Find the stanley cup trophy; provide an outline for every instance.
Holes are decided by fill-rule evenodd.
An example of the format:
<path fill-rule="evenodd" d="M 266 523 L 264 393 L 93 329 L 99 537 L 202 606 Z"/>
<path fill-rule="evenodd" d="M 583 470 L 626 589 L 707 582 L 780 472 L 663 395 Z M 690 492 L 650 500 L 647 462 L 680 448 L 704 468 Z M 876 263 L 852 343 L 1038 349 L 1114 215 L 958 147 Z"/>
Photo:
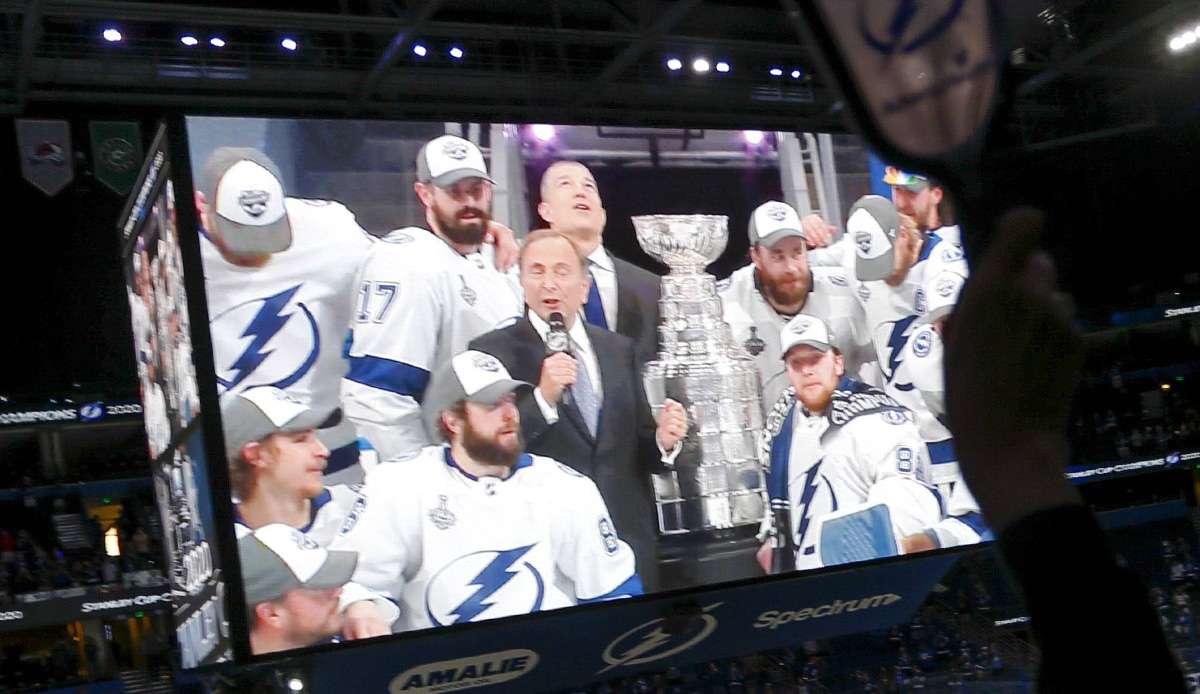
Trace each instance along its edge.
<path fill-rule="evenodd" d="M 764 476 L 756 451 L 763 422 L 759 376 L 751 357 L 732 340 L 729 326 L 725 323 L 714 277 L 703 270 L 723 252 L 728 239 L 727 217 L 710 215 L 656 215 L 632 217 L 639 243 L 646 252 L 671 268 L 662 281 L 658 358 L 645 365 L 643 386 L 656 417 L 668 396 L 686 406 L 690 426 L 680 454 L 666 471 L 652 475 L 659 525 L 659 552 L 664 589 L 762 575 L 753 557 L 759 543 L 755 537 L 765 513 Z"/>

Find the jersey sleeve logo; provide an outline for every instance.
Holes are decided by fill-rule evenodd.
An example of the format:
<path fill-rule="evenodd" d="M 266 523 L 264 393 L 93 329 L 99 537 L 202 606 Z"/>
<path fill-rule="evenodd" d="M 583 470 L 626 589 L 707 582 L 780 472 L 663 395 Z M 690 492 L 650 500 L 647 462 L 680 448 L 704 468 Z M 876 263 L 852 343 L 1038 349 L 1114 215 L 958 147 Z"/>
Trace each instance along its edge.
<path fill-rule="evenodd" d="M 951 246 L 942 251 L 942 261 L 948 263 L 957 261 L 963 258 L 963 253 L 962 249 L 952 244 Z"/>
<path fill-rule="evenodd" d="M 598 525 L 600 534 L 604 547 L 606 553 L 611 556 L 616 554 L 619 548 L 618 540 L 609 520 L 602 517 L 599 521 Z"/>
<path fill-rule="evenodd" d="M 915 458 L 913 450 L 906 446 L 901 446 L 896 449 L 896 468 L 899 473 L 904 474 L 912 474 L 915 468 Z"/>
<path fill-rule="evenodd" d="M 457 519 L 454 513 L 447 508 L 448 498 L 446 495 L 439 495 L 439 506 L 431 510 L 428 515 L 434 526 L 440 530 L 446 530 L 454 525 Z"/>
<path fill-rule="evenodd" d="M 917 315 L 921 315 L 925 314 L 927 309 L 927 302 L 925 292 L 923 288 L 917 288 L 914 298 L 914 309 Z"/>
<path fill-rule="evenodd" d="M 885 410 L 882 414 L 884 420 L 890 424 L 895 425 L 904 425 L 908 420 L 904 413 L 898 410 Z"/>
<path fill-rule="evenodd" d="M 929 330 L 924 330 L 916 334 L 913 345 L 913 351 L 914 355 L 920 358 L 926 357 L 930 354 L 932 343 L 932 336 Z"/>

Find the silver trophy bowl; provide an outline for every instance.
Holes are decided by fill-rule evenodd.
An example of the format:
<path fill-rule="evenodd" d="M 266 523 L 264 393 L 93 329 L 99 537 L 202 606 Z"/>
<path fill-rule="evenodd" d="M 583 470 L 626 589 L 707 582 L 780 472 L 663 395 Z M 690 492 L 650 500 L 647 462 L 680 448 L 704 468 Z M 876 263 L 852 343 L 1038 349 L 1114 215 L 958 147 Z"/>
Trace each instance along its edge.
<path fill-rule="evenodd" d="M 638 242 L 647 253 L 670 268 L 672 274 L 691 275 L 702 274 L 705 267 L 716 260 L 724 250 L 728 240 L 727 217 L 719 215 L 646 215 L 632 217 Z"/>

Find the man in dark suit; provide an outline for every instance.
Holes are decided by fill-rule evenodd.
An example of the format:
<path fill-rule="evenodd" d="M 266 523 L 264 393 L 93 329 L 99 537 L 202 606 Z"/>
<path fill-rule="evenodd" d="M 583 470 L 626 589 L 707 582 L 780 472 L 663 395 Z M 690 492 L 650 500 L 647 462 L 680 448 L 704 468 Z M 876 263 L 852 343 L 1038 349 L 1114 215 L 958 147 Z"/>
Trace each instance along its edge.
<path fill-rule="evenodd" d="M 584 322 L 580 313 L 591 284 L 586 269 L 586 258 L 571 239 L 553 230 L 540 230 L 527 236 L 518 261 L 527 305 L 526 316 L 510 326 L 481 335 L 471 342 L 469 347 L 498 357 L 514 378 L 537 384 L 535 389 L 520 396 L 517 402 L 527 451 L 554 458 L 595 481 L 615 523 L 617 534 L 633 547 L 638 570 L 648 591 L 657 589 L 657 521 L 649 475 L 658 464 L 672 461 L 688 428 L 687 416 L 682 404 L 667 399 L 655 423 L 642 388 L 634 345 L 629 338 Z"/>
<path fill-rule="evenodd" d="M 617 332 L 633 340 L 639 365 L 656 357 L 658 342 L 660 279 L 653 273 L 609 254 L 601 243 L 607 216 L 595 180 L 585 165 L 574 161 L 559 161 L 548 167 L 541 180 L 538 213 L 553 230 L 563 233 L 574 241 L 587 259 L 588 271 L 593 281 L 583 308 L 585 319 L 588 323 Z"/>

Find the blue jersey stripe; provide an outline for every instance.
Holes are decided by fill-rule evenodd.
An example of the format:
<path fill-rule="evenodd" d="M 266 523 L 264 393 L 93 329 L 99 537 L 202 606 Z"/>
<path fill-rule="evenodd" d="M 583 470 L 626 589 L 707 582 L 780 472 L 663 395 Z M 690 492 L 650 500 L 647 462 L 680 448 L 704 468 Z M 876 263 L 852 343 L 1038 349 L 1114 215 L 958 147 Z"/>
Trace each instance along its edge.
<path fill-rule="evenodd" d="M 645 592 L 639 575 L 635 573 L 611 591 L 602 595 L 592 598 L 578 598 L 580 604 L 590 603 L 641 595 Z"/>
<path fill-rule="evenodd" d="M 373 356 L 351 356 L 350 361 L 350 369 L 345 378 L 358 383 L 397 394 L 412 397 L 420 403 L 430 378 L 430 371 L 401 362 Z"/>
<path fill-rule="evenodd" d="M 960 516 L 953 516 L 953 518 L 970 528 L 979 535 L 982 541 L 988 541 L 993 539 L 993 535 L 981 514 L 976 512 L 970 512 Z"/>
<path fill-rule="evenodd" d="M 957 458 L 956 452 L 953 445 L 953 439 L 948 439 L 941 441 L 927 443 L 927 448 L 930 454 L 931 463 L 935 465 L 956 462 Z"/>

